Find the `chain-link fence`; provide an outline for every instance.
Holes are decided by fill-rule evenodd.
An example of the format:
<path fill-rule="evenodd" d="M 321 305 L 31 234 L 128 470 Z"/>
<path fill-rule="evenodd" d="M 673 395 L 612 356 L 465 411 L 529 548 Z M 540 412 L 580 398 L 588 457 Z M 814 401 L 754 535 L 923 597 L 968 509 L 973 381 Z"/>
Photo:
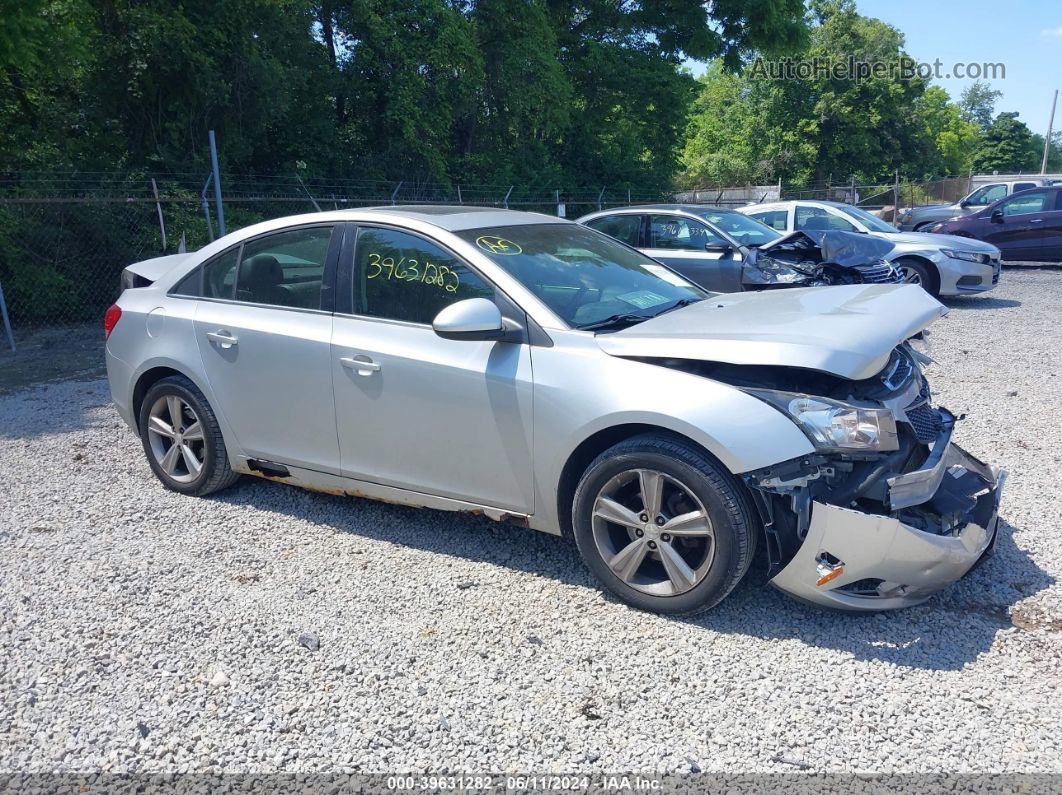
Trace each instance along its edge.
<path fill-rule="evenodd" d="M 14 330 L 97 321 L 117 294 L 120 271 L 129 263 L 185 249 L 192 252 L 220 234 L 213 187 L 204 174 L 168 174 L 98 174 L 30 174 L 0 175 L 0 282 Z M 708 188 L 676 194 L 626 187 L 574 190 L 504 185 L 446 185 L 416 180 L 394 182 L 314 179 L 298 177 L 226 177 L 222 180 L 225 229 L 229 232 L 259 221 L 294 214 L 362 206 L 431 203 L 506 207 L 574 218 L 601 208 L 666 201 L 682 201 L 728 206 L 791 198 L 840 200 L 877 210 L 888 220 L 899 196 L 899 206 L 954 200 L 965 194 L 968 177 L 954 177 L 931 182 L 872 185 L 826 184 L 791 190 L 781 185 Z"/>
<path fill-rule="evenodd" d="M 0 281 L 14 331 L 43 326 L 81 323 L 98 319 L 117 294 L 120 272 L 128 263 L 185 249 L 192 252 L 215 238 L 221 232 L 211 184 L 200 175 L 151 176 L 98 174 L 67 175 L 25 174 L 0 178 Z M 667 194 L 623 188 L 569 191 L 502 185 L 443 185 L 415 180 L 396 182 L 311 180 L 298 177 L 243 178 L 225 178 L 222 202 L 226 232 L 264 220 L 289 215 L 362 206 L 423 203 L 492 206 L 534 211 L 573 218 L 603 207 L 667 200 Z"/>

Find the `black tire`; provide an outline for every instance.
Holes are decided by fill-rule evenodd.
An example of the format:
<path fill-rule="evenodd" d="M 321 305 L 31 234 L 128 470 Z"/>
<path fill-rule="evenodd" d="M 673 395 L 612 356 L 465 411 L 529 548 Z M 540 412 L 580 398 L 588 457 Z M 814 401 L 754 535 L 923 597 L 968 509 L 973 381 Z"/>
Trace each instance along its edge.
<path fill-rule="evenodd" d="M 939 297 L 940 282 L 936 269 L 922 260 L 906 257 L 901 257 L 893 262 L 896 267 L 906 271 L 908 270 L 916 272 L 921 286 L 933 297 Z"/>
<path fill-rule="evenodd" d="M 150 387 L 142 402 L 138 418 L 138 426 L 145 454 L 154 473 L 167 489 L 194 496 L 205 496 L 231 486 L 240 476 L 230 468 L 225 442 L 215 415 L 206 398 L 193 382 L 180 375 L 161 379 Z M 197 453 L 201 455 L 201 468 L 197 475 L 186 468 L 186 481 L 176 479 L 165 471 L 154 450 L 152 437 L 148 429 L 152 408 L 161 400 L 172 396 L 179 398 L 191 409 L 202 428 L 202 440 L 195 443 Z"/>
<path fill-rule="evenodd" d="M 631 606 L 656 613 L 687 614 L 705 611 L 715 606 L 731 592 L 746 573 L 755 554 L 757 527 L 754 510 L 745 487 L 716 461 L 695 446 L 679 437 L 661 433 L 642 435 L 623 441 L 605 451 L 592 462 L 580 480 L 573 501 L 573 534 L 582 559 L 606 589 Z M 608 566 L 596 539 L 593 520 L 594 506 L 602 490 L 634 469 L 651 469 L 673 479 L 699 500 L 711 522 L 715 537 L 712 557 L 699 582 L 687 591 L 671 595 L 653 595 L 628 584 Z M 605 522 L 603 532 L 623 535 L 627 528 Z M 661 572 L 664 568 L 658 550 L 656 561 L 646 558 L 650 567 L 659 565 Z"/>

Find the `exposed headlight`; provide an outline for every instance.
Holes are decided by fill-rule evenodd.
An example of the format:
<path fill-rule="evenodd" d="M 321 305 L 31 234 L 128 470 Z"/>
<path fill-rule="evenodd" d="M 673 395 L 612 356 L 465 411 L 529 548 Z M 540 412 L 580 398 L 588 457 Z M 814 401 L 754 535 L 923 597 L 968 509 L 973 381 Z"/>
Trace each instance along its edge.
<path fill-rule="evenodd" d="M 890 451 L 898 449 L 898 439 L 894 413 L 890 409 L 859 407 L 824 398 L 772 390 L 748 389 L 749 393 L 774 406 L 793 419 L 818 449 L 829 451 Z"/>
<path fill-rule="evenodd" d="M 804 281 L 816 275 L 818 267 L 815 263 L 810 263 L 805 269 L 798 265 L 778 260 L 768 256 L 760 256 L 755 259 L 754 263 L 746 262 L 743 268 L 743 282 L 755 284 L 786 284 Z"/>
<path fill-rule="evenodd" d="M 963 251 L 959 251 L 951 249 L 941 249 L 941 252 L 947 257 L 984 264 L 989 261 L 989 255 L 982 253 Z"/>

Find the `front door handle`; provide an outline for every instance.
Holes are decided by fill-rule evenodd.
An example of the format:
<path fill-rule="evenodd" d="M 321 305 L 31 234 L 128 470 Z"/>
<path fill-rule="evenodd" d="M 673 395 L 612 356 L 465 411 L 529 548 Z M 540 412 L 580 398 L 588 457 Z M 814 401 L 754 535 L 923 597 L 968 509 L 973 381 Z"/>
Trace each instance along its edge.
<path fill-rule="evenodd" d="M 223 349 L 238 345 L 238 338 L 227 331 L 223 330 L 218 330 L 211 332 L 207 332 L 206 337 L 213 342 L 218 343 Z"/>
<path fill-rule="evenodd" d="M 345 368 L 355 370 L 359 376 L 369 376 L 381 370 L 381 365 L 363 354 L 350 357 L 342 357 L 338 360 Z"/>
<path fill-rule="evenodd" d="M 1028 222 L 1031 224 L 1039 224 L 1044 222 L 1044 219 L 1040 218 L 1042 219 L 1032 219 Z"/>

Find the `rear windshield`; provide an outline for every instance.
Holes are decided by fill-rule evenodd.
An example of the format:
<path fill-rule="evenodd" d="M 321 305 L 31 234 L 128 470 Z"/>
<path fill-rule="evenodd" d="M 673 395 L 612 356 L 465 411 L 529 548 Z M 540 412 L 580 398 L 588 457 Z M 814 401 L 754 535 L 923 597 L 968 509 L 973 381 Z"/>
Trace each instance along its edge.
<path fill-rule="evenodd" d="M 465 230 L 455 233 L 481 250 L 534 294 L 568 324 L 577 327 L 597 322 L 616 314 L 631 313 L 652 316 L 687 299 L 697 300 L 706 296 L 705 292 L 664 266 L 606 235 L 573 223 L 533 224 Z"/>

